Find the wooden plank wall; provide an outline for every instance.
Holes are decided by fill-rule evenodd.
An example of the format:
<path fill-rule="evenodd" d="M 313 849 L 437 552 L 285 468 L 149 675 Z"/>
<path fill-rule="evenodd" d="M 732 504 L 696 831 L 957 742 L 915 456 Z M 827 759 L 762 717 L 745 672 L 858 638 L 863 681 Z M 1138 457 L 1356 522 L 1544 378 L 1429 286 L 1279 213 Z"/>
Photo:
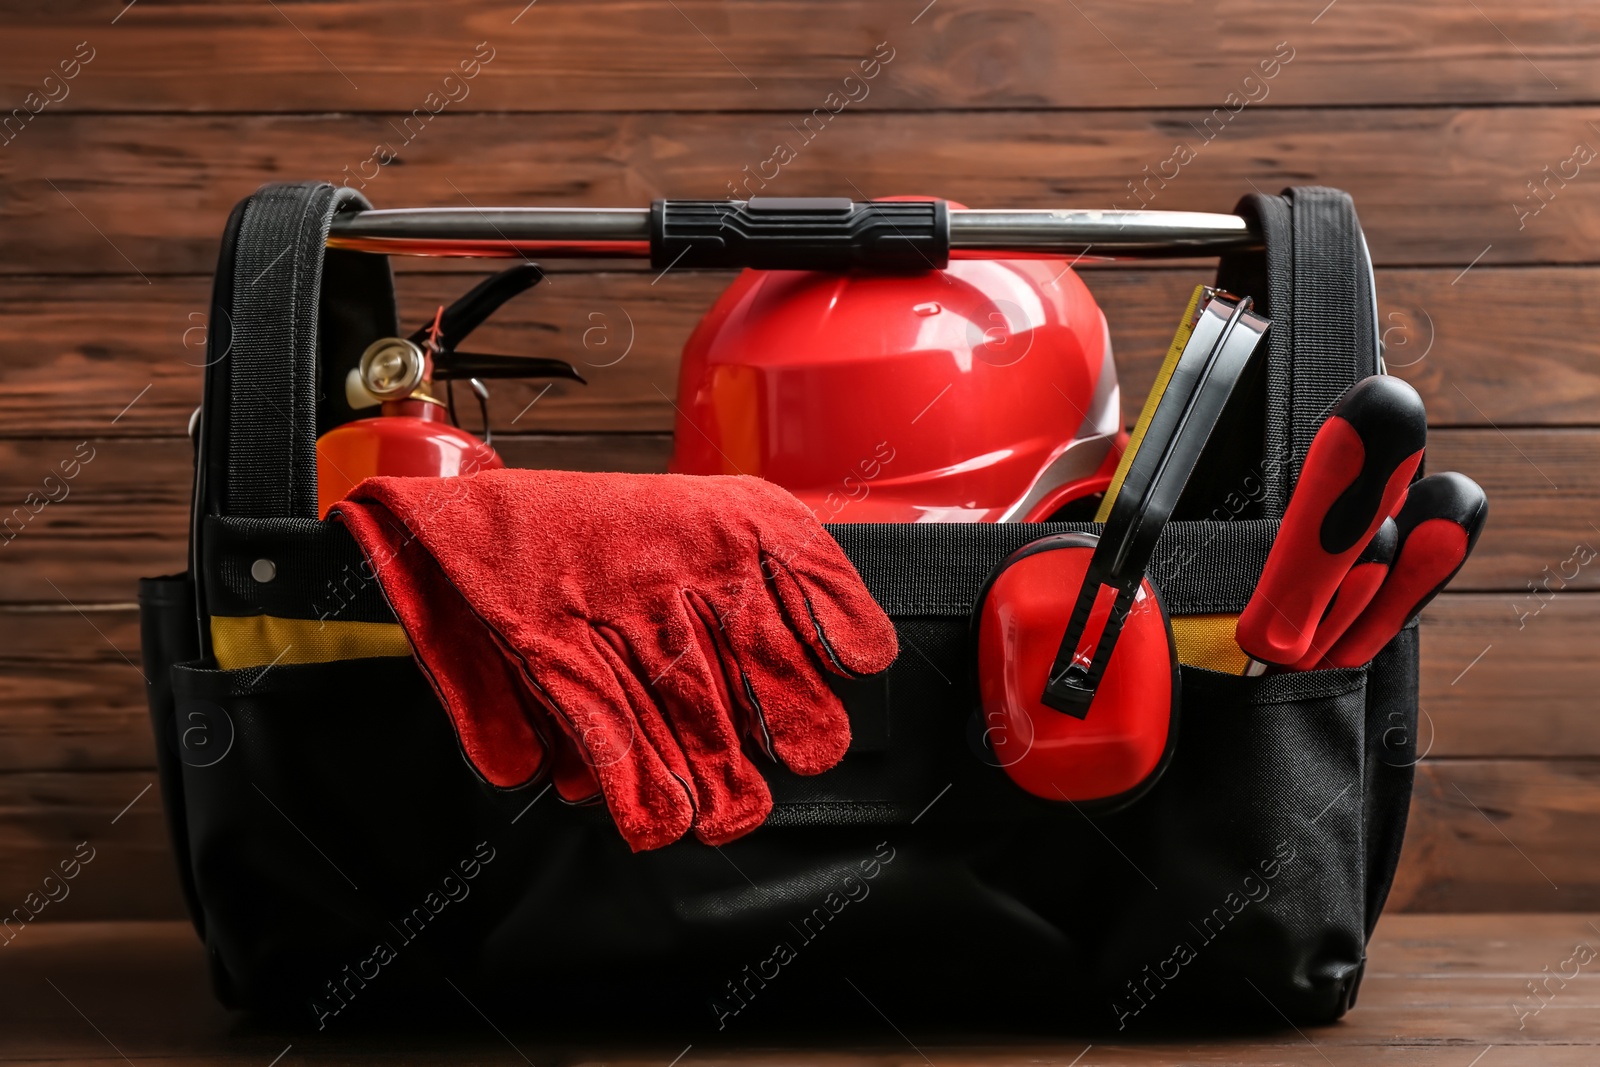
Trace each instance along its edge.
<path fill-rule="evenodd" d="M 20 506 L 64 460 L 93 456 L 0 553 L 0 906 L 10 907 L 86 838 L 102 856 L 57 918 L 172 917 L 181 911 L 162 832 L 138 661 L 134 578 L 182 568 L 188 487 L 187 419 L 196 402 L 209 273 L 227 209 L 263 180 L 350 177 L 379 205 L 641 205 L 655 196 L 719 196 L 757 170 L 866 56 L 893 56 L 764 188 L 782 195 L 933 193 L 984 206 L 1136 206 L 1129 186 L 1186 144 L 1195 157 L 1153 194 L 1149 207 L 1225 211 L 1244 193 L 1315 182 L 1347 188 L 1357 199 L 1377 264 L 1391 362 L 1426 395 L 1434 425 L 1430 465 L 1467 471 L 1491 491 L 1494 515 L 1473 562 L 1425 617 L 1422 762 L 1396 906 L 1424 911 L 1600 908 L 1600 853 L 1589 847 L 1600 812 L 1600 566 L 1565 563 L 1600 542 L 1600 362 L 1594 354 L 1600 260 L 1600 9 L 1577 0 L 1089 1 L 585 0 L 468 4 L 349 0 L 273 4 L 70 0 L 8 9 L 0 134 L 0 512 Z M 676 350 L 725 277 L 571 269 L 508 310 L 482 337 L 485 350 L 540 351 L 592 364 L 588 390 L 556 385 L 505 442 L 514 463 L 659 470 L 667 453 Z M 1207 268 L 1180 264 L 1086 270 L 1111 319 L 1129 396 L 1143 395 L 1183 294 Z M 408 320 L 464 287 L 456 264 L 398 262 Z M 509 386 L 494 398 L 503 426 L 534 394 Z M 369 161 L 380 146 L 396 156 L 380 169 Z M 630 356 L 601 370 L 625 339 Z"/>

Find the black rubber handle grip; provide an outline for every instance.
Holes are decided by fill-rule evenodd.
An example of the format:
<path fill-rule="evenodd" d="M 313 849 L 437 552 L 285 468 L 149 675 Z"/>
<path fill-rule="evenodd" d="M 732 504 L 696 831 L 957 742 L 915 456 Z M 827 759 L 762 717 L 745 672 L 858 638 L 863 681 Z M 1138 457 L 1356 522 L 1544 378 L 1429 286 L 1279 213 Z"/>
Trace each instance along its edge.
<path fill-rule="evenodd" d="M 901 272 L 943 269 L 949 262 L 950 233 L 948 204 L 943 200 L 856 202 L 843 198 L 762 198 L 742 201 L 656 200 L 651 205 L 651 263 L 656 270 L 749 268 L 771 270 L 840 270 L 861 269 Z"/>
<path fill-rule="evenodd" d="M 1366 608 L 1385 581 L 1398 549 L 1400 539 L 1398 526 L 1394 517 L 1386 518 L 1373 537 L 1357 556 L 1338 588 L 1319 624 L 1308 653 L 1293 666 L 1292 670 L 1313 670 L 1319 667 L 1329 651 Z"/>
<path fill-rule="evenodd" d="M 1387 577 L 1370 603 L 1329 652 L 1327 665 L 1337 667 L 1356 666 L 1369 661 L 1450 582 L 1469 557 L 1486 522 L 1488 507 L 1483 489 L 1463 474 L 1448 472 L 1425 477 L 1414 484 L 1397 518 L 1399 547 Z"/>

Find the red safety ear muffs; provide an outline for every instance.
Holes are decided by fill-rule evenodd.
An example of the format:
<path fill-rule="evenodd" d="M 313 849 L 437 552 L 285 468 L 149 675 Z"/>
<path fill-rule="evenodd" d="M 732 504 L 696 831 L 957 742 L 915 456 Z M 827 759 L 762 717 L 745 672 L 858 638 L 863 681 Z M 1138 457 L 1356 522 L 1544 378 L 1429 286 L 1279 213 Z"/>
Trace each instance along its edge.
<path fill-rule="evenodd" d="M 1145 574 L 1159 536 L 1269 323 L 1250 311 L 1250 300 L 1214 293 L 1204 306 L 1138 441 L 1101 534 L 1053 534 L 1024 546 L 1001 563 L 979 593 L 971 624 L 977 710 L 971 732 L 985 761 L 1002 768 L 1023 790 L 1042 798 L 1111 808 L 1131 801 L 1155 784 L 1175 745 L 1179 704 L 1179 672 L 1175 642 L 1158 590 Z"/>
<path fill-rule="evenodd" d="M 1168 619 L 1155 587 L 1146 579 L 1139 581 L 1100 680 L 1092 714 L 1079 717 L 1045 706 L 1040 699 L 1056 666 L 1057 649 L 1052 639 L 1071 605 L 1068 596 L 1083 588 L 1099 539 L 1088 533 L 1064 533 L 1043 538 L 1024 546 L 1000 565 L 985 589 L 975 628 L 980 712 L 974 721 L 981 730 L 987 758 L 1031 794 L 1055 800 L 1091 801 L 1116 798 L 1152 781 L 1167 759 L 1175 739 L 1178 710 L 1176 649 Z M 1117 598 L 1097 596 L 1074 657 L 1074 668 L 1087 672 L 1093 663 L 1095 637 L 1105 632 Z"/>

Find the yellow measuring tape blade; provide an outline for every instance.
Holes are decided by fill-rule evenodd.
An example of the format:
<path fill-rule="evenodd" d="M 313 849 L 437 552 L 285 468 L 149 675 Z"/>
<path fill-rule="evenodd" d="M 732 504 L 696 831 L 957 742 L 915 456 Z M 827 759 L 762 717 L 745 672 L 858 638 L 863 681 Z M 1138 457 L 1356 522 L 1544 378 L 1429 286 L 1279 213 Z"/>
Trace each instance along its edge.
<path fill-rule="evenodd" d="M 1107 490 L 1094 518 L 1095 522 L 1106 522 L 1127 473 L 1142 443 L 1154 413 L 1170 382 L 1176 366 L 1191 336 L 1197 320 L 1196 312 L 1200 302 L 1208 287 L 1198 284 L 1192 293 L 1157 376 L 1146 400 Z"/>

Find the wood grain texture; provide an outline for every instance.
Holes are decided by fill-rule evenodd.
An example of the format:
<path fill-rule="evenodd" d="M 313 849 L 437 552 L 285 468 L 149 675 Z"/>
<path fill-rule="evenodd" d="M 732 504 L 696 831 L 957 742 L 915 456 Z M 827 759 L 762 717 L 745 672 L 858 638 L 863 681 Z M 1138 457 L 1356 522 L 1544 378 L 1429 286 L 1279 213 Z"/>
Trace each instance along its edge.
<path fill-rule="evenodd" d="M 1541 212 L 1518 222 L 1528 183 L 1572 157 L 1575 144 L 1593 140 L 1600 107 L 1555 108 L 1244 109 L 1208 140 L 1198 131 L 1204 111 L 840 113 L 761 189 L 763 194 L 875 196 L 913 192 L 946 196 L 976 206 L 1229 210 L 1251 187 L 1274 192 L 1290 184 L 1329 184 L 1354 195 L 1376 260 L 1385 266 L 1595 262 L 1600 236 L 1600 181 L 1580 165 L 1548 192 Z M 229 208 L 265 180 L 334 178 L 372 155 L 376 144 L 405 140 L 393 115 L 59 115 L 0 153 L 0 222 L 8 236 L 0 266 L 5 273 L 209 273 Z M 772 154 L 778 141 L 803 141 L 785 116 L 766 114 L 445 114 L 433 118 L 363 190 L 378 206 L 559 205 L 642 206 L 653 197 L 719 197 Z M 1140 200 L 1129 186 L 1173 157 L 1179 143 L 1195 154 L 1162 188 L 1153 177 Z"/>
<path fill-rule="evenodd" d="M 1600 287 L 1600 274 L 1587 268 L 1530 268 L 1498 270 L 1480 265 L 1463 274 L 1458 270 L 1385 270 L 1379 278 L 1380 321 L 1389 371 L 1413 384 L 1425 399 L 1431 426 L 1543 427 L 1593 424 L 1600 416 L 1600 363 L 1595 360 L 1595 338 L 1600 335 L 1600 304 L 1592 296 Z"/>
<path fill-rule="evenodd" d="M 245 1024 L 217 1004 L 208 987 L 203 949 L 187 923 L 64 923 L 35 926 L 5 951 L 0 994 L 17 1021 L 0 1034 L 0 1061 L 10 1064 L 123 1063 L 106 1044 L 113 1041 L 142 1064 L 259 1066 L 286 1052 L 310 1062 L 423 1065 L 548 1063 L 642 1067 L 669 1062 L 675 1055 L 691 1067 L 781 1067 L 799 1059 L 823 1067 L 895 1067 L 928 1061 L 953 1067 L 996 1067 L 1023 1062 L 1053 1067 L 1208 1065 L 1255 1067 L 1332 1063 L 1340 1067 L 1464 1067 L 1481 1054 L 1480 1067 L 1589 1067 L 1596 1055 L 1600 979 L 1583 969 L 1520 1028 L 1512 1005 L 1526 997 L 1525 982 L 1560 968 L 1577 943 L 1595 944 L 1591 915 L 1483 915 L 1464 916 L 1395 915 L 1382 921 L 1372 943 L 1356 1009 L 1334 1026 L 1231 1034 L 1225 1022 L 1208 1034 L 1176 1032 L 1142 1044 L 1127 1034 L 1066 1033 L 1053 1038 L 963 1034 L 950 1026 L 896 1033 L 894 1025 L 869 1014 L 847 1035 L 821 1023 L 806 1034 L 690 1034 L 674 1045 L 663 1036 L 608 1036 L 603 1047 L 592 1033 L 532 1033 L 515 1019 L 500 1019 L 492 1028 L 454 998 L 400 1030 L 332 1025 L 321 1031 L 281 1029 L 258 1019 Z"/>
<path fill-rule="evenodd" d="M 1381 270 L 1381 312 L 1391 369 L 1420 389 L 1434 426 L 1600 426 L 1600 368 L 1590 340 L 1600 334 L 1600 303 L 1586 299 L 1600 287 L 1598 268 L 1480 268 L 1456 285 L 1459 268 Z M 0 289 L 0 313 L 10 328 L 7 359 L 0 369 L 0 437 L 181 436 L 199 396 L 210 282 L 199 276 L 158 276 L 149 286 L 132 277 L 19 278 Z M 582 432 L 671 430 L 679 353 L 694 325 L 733 277 L 727 273 L 556 273 L 533 293 L 507 305 L 474 335 L 473 348 L 569 359 L 588 377 L 590 384 L 494 382 L 491 412 L 499 430 Z M 1208 266 L 1170 268 L 1123 266 L 1082 271 L 1111 325 L 1127 419 L 1131 421 L 1147 391 L 1191 287 L 1212 277 Z M 470 287 L 471 279 L 454 274 L 401 273 L 397 282 L 405 323 L 414 325 Z"/>
<path fill-rule="evenodd" d="M 107 647 L 108 656 L 91 663 L 21 662 L 9 658 L 0 664 L 0 705 L 5 719 L 0 724 L 0 770 L 147 768 L 154 766 L 155 753 L 146 704 L 144 680 L 139 673 L 139 649 L 136 632 L 130 638 L 113 637 L 134 661 L 126 664 Z M 103 639 L 74 615 L 83 631 L 68 627 L 51 631 L 73 645 L 91 648 Z M 103 629 L 107 620 L 90 615 L 91 620 Z M 9 631 L 14 628 L 9 619 L 3 628 Z"/>
<path fill-rule="evenodd" d="M 60 463 L 70 463 L 81 442 L 64 439 L 0 440 L 0 496 L 8 505 L 0 511 L 0 528 L 9 518 L 11 538 L 0 532 L 0 603 L 24 601 L 53 607 L 131 601 L 139 577 L 182 571 L 186 561 L 192 450 L 186 438 L 88 439 L 94 457 L 68 482 L 57 474 Z M 664 470 L 671 443 L 668 435 L 559 435 L 510 437 L 495 441 L 510 464 L 580 470 Z M 52 491 L 60 501 L 39 504 Z"/>
<path fill-rule="evenodd" d="M 1600 424 L 1600 362 L 1595 359 L 1595 338 L 1600 336 L 1600 303 L 1592 298 L 1600 288 L 1600 271 L 1587 267 L 1494 267 L 1481 264 L 1464 273 L 1460 267 L 1379 269 L 1378 275 L 1379 315 L 1388 370 L 1418 388 L 1433 428 L 1478 427 L 1493 428 L 1583 426 Z M 1176 323 L 1171 309 L 1183 305 L 1194 283 L 1211 280 L 1210 265 L 1168 268 L 1122 265 L 1086 268 L 1080 272 L 1106 314 L 1112 330 L 1127 416 L 1131 421 L 1149 387 Z"/>
<path fill-rule="evenodd" d="M 6 387 L 0 395 L 0 436 L 182 435 L 200 396 L 210 285 L 208 277 L 158 277 L 150 287 L 135 278 L 32 279 L 4 287 L 0 312 L 16 325 L 16 354 L 1 371 Z M 492 415 L 496 429 L 509 432 L 671 430 L 679 351 L 697 320 L 733 276 L 728 274 L 670 274 L 654 286 L 648 273 L 555 274 L 529 295 L 510 303 L 471 336 L 472 350 L 548 356 L 572 361 L 590 381 L 587 387 L 565 382 L 492 382 Z M 398 285 L 406 332 L 470 288 L 474 279 L 458 275 L 402 275 Z M 93 317 L 82 314 L 85 305 L 97 308 Z"/>
<path fill-rule="evenodd" d="M 1600 437 L 1591 430 L 1441 430 L 1430 433 L 1426 461 L 1428 471 L 1460 471 L 1479 481 L 1492 503 L 1490 517 L 1472 557 L 1451 585 L 1455 590 L 1509 590 L 1541 597 L 1549 590 L 1600 588 L 1600 567 L 1593 554 L 1600 546 L 1600 468 L 1595 463 Z"/>
<path fill-rule="evenodd" d="M 1429 760 L 1419 765 L 1402 859 L 1389 906 L 1410 911 L 1480 911 L 1499 906 L 1494 901 L 1515 901 L 1515 911 L 1575 911 L 1600 909 L 1600 863 L 1592 846 L 1595 823 L 1600 817 L 1600 763 L 1592 759 L 1502 760 Z"/>
<path fill-rule="evenodd" d="M 155 753 L 147 707 L 137 614 L 131 606 L 77 612 L 63 602 L 58 609 L 0 612 L 0 771 L 149 770 L 155 766 Z"/>
<path fill-rule="evenodd" d="M 1445 593 L 1423 613 L 1418 751 L 1434 756 L 1521 757 L 1565 758 L 1600 754 L 1600 712 L 1594 697 L 1600 690 L 1600 660 L 1592 652 L 1600 643 L 1600 595 L 1560 591 L 1537 607 L 1515 594 Z"/>
<path fill-rule="evenodd" d="M 49 902 L 38 914 L 37 923 L 111 917 L 176 918 L 183 914 L 174 863 L 168 845 L 159 789 L 153 769 L 123 772 L 53 772 L 0 774 L 0 854 L 7 860 L 0 870 L 0 900 L 6 914 L 23 904 L 28 893 L 38 892 L 45 876 L 60 872 L 60 862 L 91 855 L 63 900 Z"/>
<path fill-rule="evenodd" d="M 129 601 L 137 578 L 182 569 L 186 553 L 191 451 L 187 440 L 167 438 L 0 440 L 0 525 L 9 519 L 14 538 L 0 534 L 0 603 L 83 604 Z M 1452 587 L 1459 591 L 1496 590 L 1543 598 L 1551 591 L 1600 589 L 1600 564 L 1580 562 L 1600 541 L 1590 516 L 1600 516 L 1600 471 L 1592 460 L 1600 446 L 1600 430 L 1436 430 L 1431 437 L 1428 463 L 1431 470 L 1459 470 L 1479 480 L 1493 501 L 1491 517 L 1477 549 Z M 511 465 L 585 470 L 662 471 L 670 453 L 670 438 L 664 434 L 510 435 L 496 440 Z M 84 448 L 94 455 L 70 482 L 55 473 Z M 48 490 L 60 501 L 39 505 Z"/>
<path fill-rule="evenodd" d="M 668 1062 L 677 1054 L 691 1067 L 779 1067 L 801 1058 L 820 1067 L 888 1067 L 929 1061 L 954 1067 L 995 1067 L 1022 1062 L 1044 1065 L 1233 1065 L 1240 1067 L 1331 1062 L 1341 1067 L 1464 1067 L 1491 1046 L 1480 1067 L 1587 1067 L 1596 1057 L 1595 1009 L 1600 1003 L 1600 980 L 1583 970 L 1520 1029 L 1511 1005 L 1527 995 L 1523 984 L 1568 959 L 1576 943 L 1594 944 L 1593 917 L 1490 914 L 1469 916 L 1393 916 L 1381 922 L 1371 948 L 1357 1008 L 1333 1026 L 1248 1033 L 1174 1033 L 1144 1044 L 1113 1033 L 1024 1038 L 917 1029 L 903 1037 L 875 1016 L 846 1037 L 820 1025 L 808 1034 L 698 1034 L 689 1051 L 663 1037 L 609 1036 L 601 1047 L 593 1035 L 531 1032 L 512 1018 L 490 1027 L 457 1000 L 439 1002 L 437 1014 L 414 1020 L 402 1031 L 332 1025 L 322 1031 L 284 1030 L 259 1020 L 243 1025 L 212 998 L 206 977 L 204 951 L 187 923 L 62 923 L 32 928 L 5 951 L 0 994 L 16 1022 L 0 1034 L 0 1061 L 10 1064 L 123 1063 L 106 1044 L 113 1041 L 142 1064 L 259 1066 L 286 1051 L 307 1061 L 410 1065 L 551 1063 L 637 1067 Z"/>
<path fill-rule="evenodd" d="M 1600 757 L 1600 720 L 1590 695 L 1600 688 L 1600 662 L 1586 651 L 1600 642 L 1600 596 L 1575 592 L 1557 598 L 1520 630 L 1507 595 L 1447 593 L 1425 612 L 1422 647 L 1421 708 L 1417 747 L 1426 758 L 1522 759 Z M 154 766 L 154 744 L 147 715 L 136 612 L 130 607 L 92 608 L 80 613 L 63 604 L 54 610 L 0 609 L 0 771 L 146 770 Z"/>
<path fill-rule="evenodd" d="M 1574 102 L 1599 96 L 1600 17 L 1582 5 L 1484 0 L 1477 11 L 1441 0 L 1405 5 L 1345 0 L 1318 18 L 1320 6 L 1232 0 L 1161 15 L 1148 4 L 1063 5 L 1027 0 L 997 5 L 971 0 L 946 0 L 924 13 L 921 5 L 688 0 L 673 7 L 626 0 L 475 4 L 323 2 L 283 9 L 241 2 L 149 4 L 108 26 L 104 6 L 79 1 L 8 14 L 10 45 L 26 62 L 9 63 L 0 84 L 8 101 L 42 89 L 67 110 L 212 111 L 410 110 L 431 92 L 450 93 L 458 107 L 507 111 L 810 110 L 883 41 L 895 56 L 854 107 L 909 109 L 1032 107 L 1220 106 L 1230 91 L 1272 106 L 1425 103 Z M 86 37 L 96 53 L 64 90 L 40 83 Z M 494 57 L 464 88 L 440 83 L 482 41 Z M 1242 80 L 1288 41 L 1294 60 L 1262 89 Z"/>

